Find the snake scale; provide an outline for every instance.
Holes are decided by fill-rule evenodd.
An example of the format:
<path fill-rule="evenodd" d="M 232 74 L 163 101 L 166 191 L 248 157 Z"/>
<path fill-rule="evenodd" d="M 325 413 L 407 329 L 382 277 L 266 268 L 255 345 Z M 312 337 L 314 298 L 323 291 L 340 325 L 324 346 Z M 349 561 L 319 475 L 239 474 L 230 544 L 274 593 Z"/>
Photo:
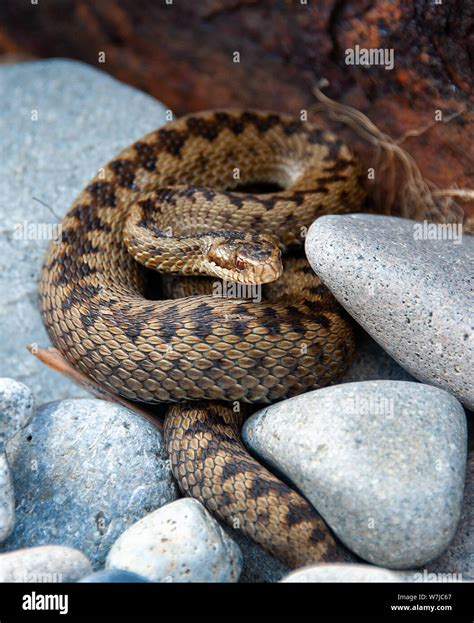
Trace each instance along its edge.
<path fill-rule="evenodd" d="M 171 122 L 124 149 L 98 173 L 79 196 L 63 220 L 61 241 L 50 245 L 40 279 L 40 310 L 51 340 L 72 365 L 109 392 L 143 403 L 172 402 L 165 423 L 165 435 L 173 470 L 183 492 L 202 501 L 210 511 L 242 531 L 291 566 L 338 558 L 338 547 L 320 516 L 301 496 L 259 464 L 247 452 L 239 439 L 240 403 L 270 403 L 335 381 L 348 367 L 354 348 L 352 330 L 338 305 L 298 253 L 304 242 L 304 231 L 319 215 L 357 211 L 363 198 L 359 168 L 351 152 L 339 138 L 313 124 L 288 115 L 262 111 L 219 110 L 192 114 Z M 240 284 L 267 284 L 265 301 L 217 296 L 199 289 L 202 274 Z M 146 266 L 162 272 L 190 275 L 180 294 L 179 277 L 171 276 L 171 296 L 157 301 L 146 297 Z M 282 276 L 281 251 L 285 256 L 285 270 Z"/>

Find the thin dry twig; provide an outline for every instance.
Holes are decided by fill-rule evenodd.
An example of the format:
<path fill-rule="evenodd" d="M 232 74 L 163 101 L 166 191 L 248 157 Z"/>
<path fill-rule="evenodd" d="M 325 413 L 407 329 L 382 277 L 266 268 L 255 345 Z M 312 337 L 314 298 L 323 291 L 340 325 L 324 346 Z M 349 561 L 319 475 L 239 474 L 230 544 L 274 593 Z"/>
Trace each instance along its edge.
<path fill-rule="evenodd" d="M 45 365 L 66 377 L 93 395 L 100 399 L 120 404 L 135 412 L 158 428 L 163 433 L 163 424 L 158 418 L 146 410 L 120 396 L 113 394 L 102 388 L 69 363 L 59 350 L 53 347 L 42 348 L 34 344 L 30 344 L 26 348 Z"/>

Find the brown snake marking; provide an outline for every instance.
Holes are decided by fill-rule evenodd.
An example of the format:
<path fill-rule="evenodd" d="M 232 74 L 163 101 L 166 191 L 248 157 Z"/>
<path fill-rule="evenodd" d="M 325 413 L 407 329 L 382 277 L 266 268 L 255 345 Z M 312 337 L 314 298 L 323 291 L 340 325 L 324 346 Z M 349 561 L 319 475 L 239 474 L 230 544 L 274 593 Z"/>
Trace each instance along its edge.
<path fill-rule="evenodd" d="M 234 300 L 199 294 L 179 300 L 145 300 L 143 267 L 133 258 L 163 270 L 199 274 L 204 260 L 219 274 L 239 275 L 239 262 L 253 268 L 259 280 L 268 281 L 276 259 L 275 235 L 285 252 L 302 245 L 302 232 L 321 214 L 357 211 L 363 198 L 358 167 L 351 153 L 339 139 L 318 127 L 286 115 L 251 111 L 217 111 L 194 114 L 174 121 L 127 147 L 83 190 L 64 219 L 62 241 L 50 246 L 40 278 L 40 304 L 43 320 L 52 340 L 72 365 L 108 391 L 142 403 L 200 401 L 170 408 L 165 427 L 174 473 L 184 493 L 199 498 L 211 511 L 232 524 L 238 518 L 241 530 L 292 566 L 336 558 L 336 545 L 318 514 L 308 503 L 249 456 L 238 439 L 236 415 L 227 406 L 202 400 L 268 403 L 334 382 L 347 368 L 354 348 L 352 331 L 333 298 L 303 262 L 296 260 L 277 283 L 266 286 L 270 301 Z M 238 189 L 265 182 L 285 189 L 271 194 L 241 193 Z M 238 262 L 232 249 L 239 248 Z M 205 247 L 206 259 L 198 255 Z M 255 245 L 263 240 L 263 249 Z"/>

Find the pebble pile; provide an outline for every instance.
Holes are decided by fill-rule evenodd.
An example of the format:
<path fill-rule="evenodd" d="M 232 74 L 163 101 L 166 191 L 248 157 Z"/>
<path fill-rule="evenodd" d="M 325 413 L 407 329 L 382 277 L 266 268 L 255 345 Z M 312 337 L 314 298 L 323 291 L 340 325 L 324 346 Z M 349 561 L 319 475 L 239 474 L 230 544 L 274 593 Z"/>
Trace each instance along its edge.
<path fill-rule="evenodd" d="M 305 250 L 311 265 L 358 324 L 359 346 L 355 362 L 338 385 L 310 392 L 258 410 L 245 424 L 242 437 L 250 450 L 299 489 L 323 516 L 335 535 L 358 557 L 353 564 L 316 565 L 291 571 L 233 530 L 221 526 L 197 500 L 181 498 L 173 477 L 160 430 L 124 407 L 89 398 L 38 363 L 18 344 L 18 335 L 25 335 L 25 342 L 47 343 L 33 300 L 44 249 L 37 241 L 5 239 L 0 247 L 1 283 L 5 291 L 0 307 L 3 376 L 0 380 L 0 582 L 236 582 L 240 581 L 305 582 L 409 582 L 451 574 L 455 580 L 474 580 L 474 546 L 471 525 L 473 510 L 473 453 L 467 454 L 468 440 L 465 409 L 474 408 L 473 379 L 472 281 L 474 238 L 423 240 L 416 235 L 414 221 L 364 214 L 320 217 L 310 228 Z M 29 198 L 40 188 L 56 190 L 43 198 L 64 211 L 97 168 L 124 145 L 164 122 L 164 107 L 152 99 L 82 64 L 66 61 L 51 61 L 0 68 L 6 87 L 0 99 L 6 123 L 2 131 L 11 158 L 0 163 L 0 174 L 13 181 L 6 200 L 11 208 L 7 230 L 30 216 Z M 77 163 L 69 179 L 60 167 L 65 151 Z M 25 125 L 22 111 L 39 107 L 39 123 Z M 33 158 L 30 177 L 22 171 L 26 150 Z M 36 216 L 48 222 L 51 214 L 45 210 Z M 11 102 L 22 101 L 21 111 Z"/>

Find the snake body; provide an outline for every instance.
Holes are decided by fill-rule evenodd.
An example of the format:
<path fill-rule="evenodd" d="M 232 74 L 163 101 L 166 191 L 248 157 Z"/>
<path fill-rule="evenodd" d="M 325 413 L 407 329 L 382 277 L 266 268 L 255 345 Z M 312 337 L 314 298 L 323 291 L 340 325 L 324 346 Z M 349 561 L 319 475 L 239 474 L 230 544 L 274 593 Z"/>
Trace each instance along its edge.
<path fill-rule="evenodd" d="M 240 528 L 292 565 L 329 557 L 335 546 L 321 519 L 308 503 L 248 456 L 235 435 L 236 422 L 226 405 L 201 401 L 271 402 L 331 383 L 346 370 L 354 348 L 351 328 L 325 287 L 317 280 L 295 288 L 294 274 L 313 280 L 309 267 L 301 266 L 268 287 L 272 300 L 259 302 L 200 294 L 179 299 L 146 300 L 144 265 L 168 273 L 222 275 L 245 284 L 249 270 L 259 284 L 277 278 L 280 249 L 289 254 L 303 243 L 305 229 L 321 214 L 357 211 L 363 197 L 358 167 L 349 149 L 335 136 L 314 125 L 286 115 L 253 111 L 213 111 L 189 115 L 170 123 L 129 146 L 103 168 L 79 196 L 63 221 L 61 242 L 51 244 L 40 277 L 40 310 L 51 339 L 72 365 L 108 391 L 144 403 L 200 401 L 172 408 L 165 424 L 174 473 L 185 493 L 194 495 L 232 524 L 237 517 Z M 260 194 L 251 187 L 261 183 L 276 185 L 282 190 Z"/>

